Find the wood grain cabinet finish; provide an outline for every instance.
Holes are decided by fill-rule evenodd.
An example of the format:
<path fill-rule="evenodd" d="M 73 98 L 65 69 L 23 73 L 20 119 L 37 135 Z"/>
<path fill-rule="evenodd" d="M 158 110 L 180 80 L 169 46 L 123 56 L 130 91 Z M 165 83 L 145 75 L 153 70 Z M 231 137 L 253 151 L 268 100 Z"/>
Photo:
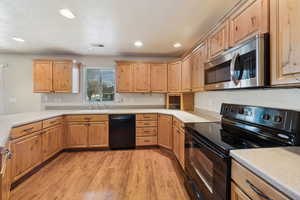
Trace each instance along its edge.
<path fill-rule="evenodd" d="M 117 92 L 122 93 L 126 93 L 133 92 L 133 67 L 131 63 L 118 63 L 116 74 L 117 76 L 116 80 L 117 86 Z"/>
<path fill-rule="evenodd" d="M 205 79 L 204 72 L 204 65 L 207 61 L 207 43 L 205 42 L 201 44 L 196 51 L 192 53 L 192 91 L 196 91 L 195 92 L 204 90 L 204 77 Z"/>
<path fill-rule="evenodd" d="M 42 138 L 40 133 L 39 133 L 28 136 L 24 136 L 26 137 L 18 139 L 12 141 L 12 150 L 13 154 L 12 165 L 12 181 L 14 181 L 21 177 L 29 171 L 34 167 L 41 163 L 42 159 Z"/>
<path fill-rule="evenodd" d="M 179 162 L 179 136 L 180 132 L 179 128 L 173 126 L 173 152 L 175 155 L 175 156 Z"/>
<path fill-rule="evenodd" d="M 58 125 L 47 129 L 42 132 L 42 144 L 43 156 L 43 160 L 47 160 L 62 149 L 62 141 L 63 127 L 62 125 Z"/>
<path fill-rule="evenodd" d="M 71 60 L 54 60 L 53 63 L 53 88 L 55 92 L 63 92 L 65 93 L 72 92 L 72 70 L 73 64 Z"/>
<path fill-rule="evenodd" d="M 192 88 L 192 59 L 191 55 L 190 55 L 185 58 L 184 58 L 182 62 L 181 81 L 181 91 L 184 92 L 190 92 Z"/>
<path fill-rule="evenodd" d="M 88 129 L 88 146 L 91 147 L 108 147 L 109 145 L 109 140 L 108 125 L 108 121 L 104 121 L 106 122 L 96 122 L 90 123 Z"/>
<path fill-rule="evenodd" d="M 251 172 L 251 171 L 244 167 L 234 160 L 232 162 L 231 175 L 232 173 L 232 180 L 250 199 L 267 199 L 286 200 L 290 199 L 288 198 L 284 195 L 275 189 L 270 185 L 262 179 Z M 239 195 L 236 196 L 241 196 L 240 199 L 243 199 L 243 196 L 239 194 Z M 262 196 L 265 196 L 265 198 L 262 198 Z"/>
<path fill-rule="evenodd" d="M 134 88 L 134 92 L 141 93 L 145 93 L 150 92 L 150 64 L 146 63 L 134 63 L 133 66 Z"/>
<path fill-rule="evenodd" d="M 20 137 L 24 136 L 29 135 L 42 129 L 42 121 L 40 121 L 38 122 L 30 123 L 28 124 L 13 128 L 11 131 L 10 135 L 12 139 L 20 138 Z"/>
<path fill-rule="evenodd" d="M 172 149 L 173 145 L 173 140 L 172 123 L 172 116 L 168 115 L 159 114 L 158 119 L 158 145 L 159 145 L 168 149 Z"/>
<path fill-rule="evenodd" d="M 300 39 L 300 2 L 296 0 L 270 0 L 270 23 L 271 45 L 271 84 L 275 86 L 286 85 L 300 85 L 300 47 L 299 43 Z"/>
<path fill-rule="evenodd" d="M 52 78 L 52 67 L 53 63 L 52 60 L 34 60 L 33 63 L 33 92 L 40 93 L 48 93 L 53 91 Z"/>
<path fill-rule="evenodd" d="M 0 200 L 9 200 L 10 191 L 11 185 L 11 166 L 12 162 L 11 157 L 12 156 L 11 151 L 11 145 L 9 141 L 6 146 L 1 153 L 1 169 L 0 186 L 1 184 L 0 191 Z"/>
<path fill-rule="evenodd" d="M 181 92 L 181 76 L 182 62 L 180 61 L 176 61 L 178 62 L 169 63 L 168 66 L 168 92 Z"/>
<path fill-rule="evenodd" d="M 163 63 L 157 63 L 153 64 L 152 62 L 150 69 L 151 67 L 150 74 L 150 87 L 151 92 L 156 93 L 166 93 L 168 89 L 167 87 L 168 81 L 168 75 L 167 77 L 168 69 L 167 64 Z"/>
<path fill-rule="evenodd" d="M 79 147 L 79 148 L 88 146 L 88 123 L 82 122 L 69 122 L 68 125 L 67 130 L 68 128 L 67 137 L 67 141 L 68 147 L 72 148 L 76 148 Z"/>
<path fill-rule="evenodd" d="M 238 186 L 235 184 L 233 183 L 235 182 L 231 182 L 231 200 L 251 200 L 244 192 L 240 190 Z"/>
<path fill-rule="evenodd" d="M 208 39 L 208 53 L 209 59 L 210 59 L 218 55 L 228 48 L 229 46 L 229 28 L 228 21 L 225 21 L 224 23 L 219 26 L 214 30 Z"/>
<path fill-rule="evenodd" d="M 241 42 L 245 41 L 256 34 L 260 34 L 269 32 L 269 0 L 249 0 L 237 11 L 232 15 L 230 17 L 230 46 L 234 46 Z"/>

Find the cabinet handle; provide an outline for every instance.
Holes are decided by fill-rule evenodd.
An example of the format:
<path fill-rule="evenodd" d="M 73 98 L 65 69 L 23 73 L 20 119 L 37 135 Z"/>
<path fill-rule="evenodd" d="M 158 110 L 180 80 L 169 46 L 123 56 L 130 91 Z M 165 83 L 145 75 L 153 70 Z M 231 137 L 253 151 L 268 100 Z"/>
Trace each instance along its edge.
<path fill-rule="evenodd" d="M 246 182 L 254 192 L 262 198 L 266 200 L 273 200 L 270 198 L 265 194 L 261 191 L 248 180 L 246 180 Z"/>
<path fill-rule="evenodd" d="M 151 125 L 148 123 L 144 123 L 144 125 Z"/>
<path fill-rule="evenodd" d="M 34 127 L 32 127 L 30 128 L 24 129 L 23 131 L 25 132 L 30 131 L 34 129 Z"/>
<path fill-rule="evenodd" d="M 150 131 L 144 131 L 144 133 L 150 133 Z"/>
<path fill-rule="evenodd" d="M 91 118 L 89 117 L 85 117 L 84 120 L 91 120 Z"/>
<path fill-rule="evenodd" d="M 50 124 L 53 124 L 57 122 L 55 119 L 54 121 L 50 121 Z"/>
<path fill-rule="evenodd" d="M 150 140 L 144 140 L 144 142 L 150 142 Z"/>

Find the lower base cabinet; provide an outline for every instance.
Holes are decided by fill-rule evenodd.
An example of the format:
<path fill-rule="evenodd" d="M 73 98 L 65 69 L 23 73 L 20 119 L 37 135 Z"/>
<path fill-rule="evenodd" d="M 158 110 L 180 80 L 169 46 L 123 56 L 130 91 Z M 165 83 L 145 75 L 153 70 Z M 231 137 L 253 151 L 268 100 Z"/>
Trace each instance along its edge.
<path fill-rule="evenodd" d="M 1 187 L 0 190 L 1 194 L 0 196 L 0 200 L 9 200 L 11 181 L 11 151 L 10 144 L 9 142 L 5 149 L 1 152 L 1 172 L 0 183 Z"/>
<path fill-rule="evenodd" d="M 13 181 L 17 180 L 19 178 L 25 174 L 32 169 L 32 168 L 41 163 L 42 159 L 42 137 L 40 133 L 40 132 L 37 133 L 24 138 L 17 139 L 12 142 L 12 150 L 13 154 L 12 165 L 12 173 Z"/>
<path fill-rule="evenodd" d="M 247 195 L 238 188 L 238 186 L 236 186 L 236 184 L 232 182 L 231 185 L 231 200 L 251 200 Z"/>
<path fill-rule="evenodd" d="M 58 125 L 45 130 L 42 134 L 42 142 L 43 156 L 43 160 L 46 160 L 58 152 L 62 149 L 62 143 L 63 137 L 62 139 L 63 134 L 62 129 L 63 131 L 63 127 L 62 125 Z"/>
<path fill-rule="evenodd" d="M 173 140 L 172 123 L 172 116 L 168 115 L 159 114 L 158 117 L 158 145 L 166 148 L 171 150 L 173 147 Z"/>
<path fill-rule="evenodd" d="M 101 122 L 72 122 L 68 123 L 67 128 L 68 129 L 67 134 L 67 146 L 70 148 L 74 148 L 95 147 L 108 147 L 109 145 L 108 125 L 108 121 L 105 121 Z"/>

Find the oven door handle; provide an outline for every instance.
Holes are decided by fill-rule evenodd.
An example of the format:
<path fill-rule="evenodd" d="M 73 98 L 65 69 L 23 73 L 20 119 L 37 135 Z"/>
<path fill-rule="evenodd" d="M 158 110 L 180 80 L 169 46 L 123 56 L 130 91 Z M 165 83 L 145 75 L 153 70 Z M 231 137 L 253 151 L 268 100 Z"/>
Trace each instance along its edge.
<path fill-rule="evenodd" d="M 218 152 L 215 150 L 214 149 L 212 146 L 203 141 L 202 141 L 194 136 L 192 134 L 193 140 L 197 140 L 195 141 L 204 147 L 208 150 L 212 152 L 220 158 L 222 159 L 226 159 L 227 157 L 223 154 L 220 152 Z"/>
<path fill-rule="evenodd" d="M 239 55 L 239 53 L 235 53 L 232 59 L 230 64 L 230 68 L 231 80 L 233 81 L 235 85 L 239 85 L 238 84 L 240 80 L 238 80 L 235 76 L 235 67 L 236 61 Z"/>

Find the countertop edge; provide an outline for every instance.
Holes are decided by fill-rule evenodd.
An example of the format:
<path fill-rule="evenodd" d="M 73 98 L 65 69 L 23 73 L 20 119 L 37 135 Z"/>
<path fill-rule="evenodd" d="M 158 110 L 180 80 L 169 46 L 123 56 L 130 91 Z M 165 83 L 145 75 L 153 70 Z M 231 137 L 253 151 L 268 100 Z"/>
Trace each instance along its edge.
<path fill-rule="evenodd" d="M 231 157 L 247 168 L 259 177 L 263 179 L 273 187 L 279 191 L 283 194 L 290 198 L 295 199 L 300 199 L 300 194 L 294 191 L 290 188 L 282 184 L 278 181 L 257 168 L 250 163 L 248 162 L 240 156 L 234 153 L 236 152 L 232 151 L 231 150 L 230 155 Z"/>

